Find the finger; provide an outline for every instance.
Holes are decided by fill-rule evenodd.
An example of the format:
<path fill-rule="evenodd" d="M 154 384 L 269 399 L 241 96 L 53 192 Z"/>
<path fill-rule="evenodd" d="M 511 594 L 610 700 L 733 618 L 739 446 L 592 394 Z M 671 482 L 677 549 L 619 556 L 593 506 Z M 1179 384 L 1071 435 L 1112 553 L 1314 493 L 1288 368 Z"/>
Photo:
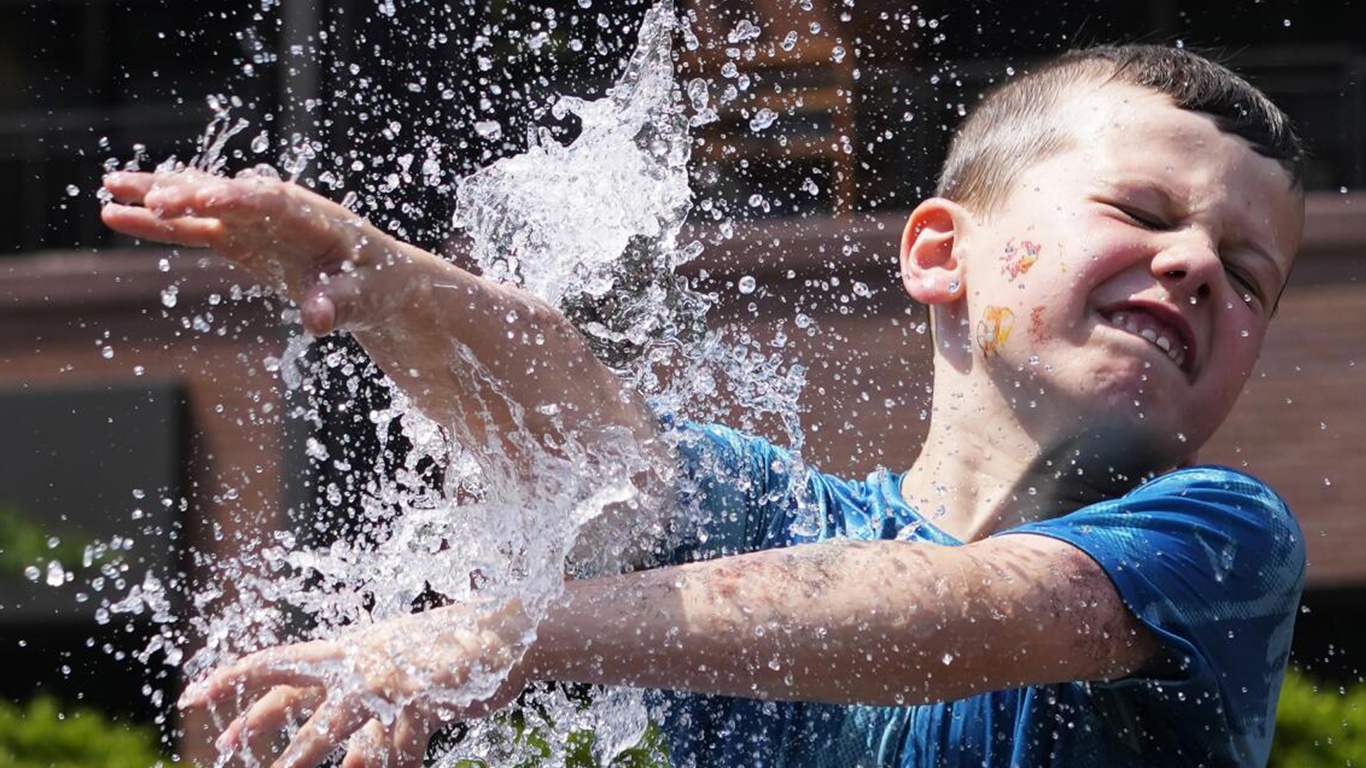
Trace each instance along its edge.
<path fill-rule="evenodd" d="M 422 768 L 424 759 L 433 731 L 424 721 L 405 712 L 397 718 L 394 727 L 390 729 L 390 759 L 388 768 Z"/>
<path fill-rule="evenodd" d="M 211 247 L 222 234 L 222 224 L 218 220 L 209 218 L 181 218 L 165 220 L 146 208 L 113 203 L 109 203 L 102 208 L 101 217 L 105 224 L 116 231 L 141 239 L 193 247 Z"/>
<path fill-rule="evenodd" d="M 231 210 L 247 193 L 242 182 L 215 176 L 178 174 L 161 175 L 143 198 L 143 205 L 163 218 L 174 218 L 184 216 L 218 216 L 224 211 Z"/>
<path fill-rule="evenodd" d="M 272 768 L 312 768 L 322 761 L 329 753 L 348 740 L 352 733 L 369 719 L 369 714 L 356 703 L 348 703 L 343 698 L 326 702 L 304 725 L 295 736 L 282 756 L 272 764 Z"/>
<path fill-rule="evenodd" d="M 278 647 L 252 654 L 211 674 L 208 678 L 187 688 L 178 703 L 181 708 L 215 705 L 230 697 L 250 699 L 277 685 L 290 685 L 298 687 L 314 687 L 324 682 L 320 671 L 315 668 L 318 664 L 338 658 L 343 653 L 335 644 L 325 641 L 314 641 Z"/>
<path fill-rule="evenodd" d="M 300 721 L 319 706 L 324 698 L 324 691 L 321 687 L 309 688 L 298 688 L 291 686 L 280 686 L 273 689 L 259 700 L 244 714 L 233 722 L 218 739 L 216 745 L 221 750 L 236 746 L 243 749 L 256 757 L 257 762 L 264 764 L 274 755 L 274 746 L 281 730 L 291 723 Z"/>
<path fill-rule="evenodd" d="M 151 190 L 155 182 L 155 174 L 142 172 L 115 172 L 106 175 L 102 181 L 104 187 L 112 196 L 116 202 L 127 204 L 134 204 L 141 203 L 147 192 Z"/>
<path fill-rule="evenodd" d="M 341 763 L 341 768 L 393 768 L 387 736 L 381 723 L 375 719 L 371 719 L 351 736 L 348 741 L 346 753 Z"/>

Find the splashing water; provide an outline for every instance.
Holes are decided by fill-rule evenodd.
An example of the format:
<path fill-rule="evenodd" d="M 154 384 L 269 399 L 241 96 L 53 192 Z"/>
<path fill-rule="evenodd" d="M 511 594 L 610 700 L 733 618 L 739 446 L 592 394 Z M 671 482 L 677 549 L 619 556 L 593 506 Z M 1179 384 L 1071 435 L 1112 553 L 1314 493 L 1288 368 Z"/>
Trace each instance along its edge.
<path fill-rule="evenodd" d="M 483 443 L 459 425 L 439 425 L 422 415 L 391 384 L 392 404 L 368 416 L 383 451 L 395 429 L 410 446 L 396 472 L 375 482 L 358 515 L 365 534 L 314 547 L 290 531 L 280 531 L 240 560 L 225 562 L 206 552 L 192 553 L 198 570 L 210 575 L 178 616 L 165 583 L 150 574 L 122 599 L 104 602 L 102 616 L 139 613 L 163 628 L 139 657 L 162 653 L 167 664 L 179 666 L 188 634 L 204 640 L 182 669 L 191 678 L 250 651 L 304 638 L 332 638 L 360 626 L 406 615 L 431 592 L 476 610 L 499 610 L 515 600 L 531 620 L 524 642 L 534 640 L 535 625 L 562 592 L 564 574 L 619 571 L 634 551 L 625 542 L 665 536 L 668 498 L 639 477 L 668 478 L 672 470 L 643 453 L 630 434 L 598 436 L 591 447 L 569 440 L 552 451 L 540 447 L 520 410 L 468 350 L 456 344 L 454 372 L 485 398 L 468 407 L 505 410 L 512 415 L 512 430 L 495 443 Z M 686 100 L 672 73 L 671 44 L 679 26 L 669 2 L 651 8 L 640 27 L 637 47 L 615 85 L 599 100 L 562 96 L 551 109 L 556 119 L 575 115 L 583 125 L 577 139 L 562 145 L 545 129 L 532 129 L 525 152 L 494 163 L 460 181 L 454 221 L 471 239 L 471 254 L 487 278 L 516 285 L 561 308 L 584 334 L 596 354 L 664 411 L 697 420 L 724 418 L 716 395 L 724 389 L 745 405 L 740 427 L 765 414 L 779 417 L 795 450 L 803 444 L 796 403 L 805 381 L 804 371 L 738 328 L 707 329 L 703 320 L 713 298 L 695 292 L 675 270 L 701 251 L 701 243 L 676 243 L 688 213 L 689 104 L 699 111 L 696 80 Z M 641 739 L 649 718 L 640 693 L 624 689 L 599 692 L 588 708 L 556 688 L 531 693 L 553 755 L 562 754 L 571 731 L 593 728 L 596 756 L 603 764 Z M 446 748 L 438 766 L 473 757 L 491 764 L 512 765 L 528 756 L 508 720 L 494 717 L 470 723 L 465 738 Z M 221 98 L 192 168 L 221 174 L 227 140 L 249 126 L 231 118 Z M 458 707 L 491 695 L 508 671 L 481 669 L 459 686 L 430 681 L 431 698 Z M 292 339 L 282 357 L 266 362 L 293 391 L 308 373 L 306 337 Z M 288 178 L 297 177 L 320 148 L 297 138 L 283 164 Z M 627 505 L 657 513 L 635 515 L 625 536 L 610 512 Z M 433 462 L 445 471 L 437 486 L 424 480 L 423 466 Z M 801 462 L 787 471 L 794 488 L 805 487 Z M 333 672 L 355 694 L 370 696 L 341 670 Z M 316 459 L 327 459 L 325 446 L 311 440 L 306 450 Z M 816 518 L 799 515 L 793 530 L 806 533 Z M 661 367 L 688 372 L 687 376 L 661 376 Z"/>
<path fill-rule="evenodd" d="M 671 38 L 676 26 L 669 4 L 661 4 L 648 13 L 640 29 L 638 46 L 617 84 L 598 101 L 564 96 L 553 105 L 554 117 L 578 116 L 583 132 L 567 146 L 559 145 L 545 127 L 528 131 L 528 150 L 475 173 L 460 184 L 454 221 L 473 238 L 472 255 L 487 277 L 522 286 L 534 295 L 567 309 L 603 359 L 620 368 L 651 342 L 678 335 L 672 321 L 681 313 L 701 316 L 701 304 L 673 275 L 675 268 L 698 250 L 679 250 L 674 246 L 689 209 L 687 117 L 671 70 Z"/>

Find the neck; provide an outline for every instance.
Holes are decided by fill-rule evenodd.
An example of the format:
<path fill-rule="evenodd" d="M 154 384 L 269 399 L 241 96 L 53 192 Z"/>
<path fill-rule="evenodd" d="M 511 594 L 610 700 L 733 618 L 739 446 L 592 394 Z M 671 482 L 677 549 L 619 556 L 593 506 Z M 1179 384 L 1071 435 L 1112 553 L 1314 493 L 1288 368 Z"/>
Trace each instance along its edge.
<path fill-rule="evenodd" d="M 984 378 L 946 366 L 941 371 L 937 360 L 930 432 L 916 461 L 901 480 L 902 497 L 941 530 L 966 543 L 1030 522 L 1062 516 L 1083 506 L 1122 494 L 1135 481 L 1116 474 L 1097 447 L 1114 441 L 1069 430 L 1048 429 L 1039 424 L 1075 424 L 1063 414 L 1045 412 L 1049 405 L 1012 402 L 1003 390 Z M 1027 408 L 1030 419 L 1026 424 L 1016 409 Z"/>

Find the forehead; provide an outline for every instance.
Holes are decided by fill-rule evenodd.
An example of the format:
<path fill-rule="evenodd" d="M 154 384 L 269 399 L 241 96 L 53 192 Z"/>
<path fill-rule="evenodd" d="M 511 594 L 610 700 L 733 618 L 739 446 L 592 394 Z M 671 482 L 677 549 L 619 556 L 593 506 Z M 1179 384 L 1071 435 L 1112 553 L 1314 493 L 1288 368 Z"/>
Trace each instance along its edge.
<path fill-rule="evenodd" d="M 1245 139 L 1220 129 L 1212 116 L 1181 109 L 1165 94 L 1128 84 L 1081 84 L 1060 108 L 1063 124 L 1069 126 L 1084 172 L 1072 178 L 1087 184 L 1148 184 L 1159 188 L 1187 213 L 1220 214 L 1241 230 L 1256 230 L 1262 238 L 1274 241 L 1277 248 L 1291 258 L 1298 246 L 1303 216 L 1303 198 L 1280 163 L 1257 153 Z"/>

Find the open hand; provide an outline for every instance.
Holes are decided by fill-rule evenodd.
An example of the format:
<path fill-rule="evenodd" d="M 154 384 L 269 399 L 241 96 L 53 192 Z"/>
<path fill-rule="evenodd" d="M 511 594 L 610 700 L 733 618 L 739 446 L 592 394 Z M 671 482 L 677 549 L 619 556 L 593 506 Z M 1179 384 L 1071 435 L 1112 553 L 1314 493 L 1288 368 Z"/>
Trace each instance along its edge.
<path fill-rule="evenodd" d="M 218 739 L 219 749 L 250 753 L 256 765 L 266 765 L 280 741 L 280 732 L 305 714 L 311 715 L 272 764 L 272 768 L 310 768 L 344 744 L 343 768 L 420 768 L 431 735 L 448 722 L 482 716 L 508 705 L 527 683 L 519 651 L 525 618 L 518 609 L 508 609 L 470 624 L 468 611 L 452 606 L 383 621 L 334 640 L 306 642 L 264 650 L 218 670 L 185 691 L 179 706 L 241 711 Z"/>
<path fill-rule="evenodd" d="M 119 172 L 105 176 L 104 185 L 114 199 L 102 209 L 102 218 L 109 227 L 134 237 L 185 246 L 206 247 L 243 266 L 267 286 L 298 303 L 305 328 L 319 336 L 342 327 L 365 326 L 382 321 L 389 308 L 402 305 L 404 289 L 416 281 L 406 280 L 402 268 L 423 252 L 395 240 L 344 207 L 295 184 L 266 176 L 227 178 L 192 170 L 159 173 Z"/>

